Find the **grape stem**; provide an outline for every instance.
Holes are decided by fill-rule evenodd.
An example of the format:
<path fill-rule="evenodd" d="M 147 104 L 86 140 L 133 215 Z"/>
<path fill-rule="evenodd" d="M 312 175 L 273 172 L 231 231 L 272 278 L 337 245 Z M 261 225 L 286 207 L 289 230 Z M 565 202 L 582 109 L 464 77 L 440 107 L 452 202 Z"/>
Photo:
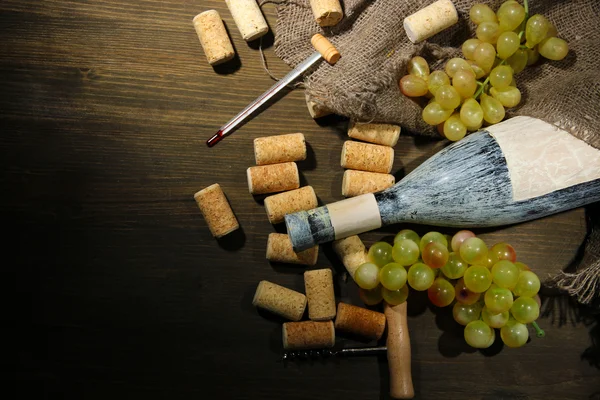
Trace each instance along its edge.
<path fill-rule="evenodd" d="M 529 13 L 528 0 L 524 0 L 523 3 L 525 11 L 525 22 L 528 19 L 529 15 Z"/>
<path fill-rule="evenodd" d="M 532 325 L 536 331 L 536 335 L 538 338 L 542 338 L 545 337 L 545 331 L 539 327 L 539 325 L 534 321 L 533 320 Z"/>

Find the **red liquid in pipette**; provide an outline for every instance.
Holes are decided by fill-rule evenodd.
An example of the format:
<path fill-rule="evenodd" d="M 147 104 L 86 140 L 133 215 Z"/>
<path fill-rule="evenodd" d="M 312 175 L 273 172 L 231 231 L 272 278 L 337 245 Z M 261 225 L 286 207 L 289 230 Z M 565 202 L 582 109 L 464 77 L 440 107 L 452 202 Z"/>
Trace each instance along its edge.
<path fill-rule="evenodd" d="M 222 140 L 224 136 L 222 130 L 219 130 L 210 138 L 206 141 L 206 143 L 208 147 L 212 147 Z"/>

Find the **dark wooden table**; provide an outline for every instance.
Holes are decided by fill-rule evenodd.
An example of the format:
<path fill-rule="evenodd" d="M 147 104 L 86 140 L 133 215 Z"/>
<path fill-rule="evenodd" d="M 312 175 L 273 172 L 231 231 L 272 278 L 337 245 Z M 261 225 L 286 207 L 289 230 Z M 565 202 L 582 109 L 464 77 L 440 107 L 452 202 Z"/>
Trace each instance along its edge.
<path fill-rule="evenodd" d="M 255 310 L 250 303 L 257 283 L 264 279 L 303 291 L 303 268 L 272 265 L 264 258 L 268 233 L 283 229 L 269 225 L 261 201 L 248 194 L 245 169 L 253 164 L 252 140 L 260 136 L 303 131 L 310 146 L 309 160 L 300 164 L 304 184 L 312 184 L 323 204 L 341 199 L 340 153 L 348 121 L 333 117 L 316 124 L 307 112 L 302 91 L 291 92 L 216 147 L 209 150 L 203 143 L 221 125 L 273 83 L 262 68 L 257 46 L 243 42 L 223 1 L 53 1 L 4 0 L 0 3 L 1 177 L 8 283 L 14 290 L 6 303 L 15 322 L 7 328 L 17 355 L 15 371 L 17 398 L 98 399 L 116 398 L 289 399 L 386 398 L 388 380 L 386 359 L 375 357 L 288 365 L 281 363 L 281 322 Z M 597 321 L 562 297 L 544 297 L 544 315 L 540 320 L 548 335 L 516 350 L 497 345 L 483 352 L 468 349 L 449 309 L 433 310 L 420 295 L 409 301 L 414 385 L 420 399 L 597 399 L 600 395 L 598 354 L 590 335 L 598 335 Z M 531 265 L 543 279 L 565 267 L 574 256 L 585 234 L 584 210 L 580 209 L 521 225 L 477 232 L 489 243 L 505 240 L 513 244 L 522 260 Z M 213 70 L 206 62 L 190 19 L 210 7 L 220 10 L 240 57 L 230 65 Z M 241 233 L 219 242 L 212 238 L 191 195 L 216 181 L 224 188 L 241 224 Z M 395 172 L 399 178 L 446 144 L 404 135 L 396 148 Z M 343 281 L 343 268 L 328 246 L 322 246 L 317 267 L 335 268 L 338 299 L 359 304 L 356 285 Z M 273 73 L 282 77 L 289 69 L 273 54 L 272 37 L 265 40 L 266 56 Z M 361 235 L 368 245 L 402 228 L 398 227 Z M 263 7 L 272 27 L 276 24 L 274 5 Z M 342 345 L 357 344 L 342 338 Z"/>

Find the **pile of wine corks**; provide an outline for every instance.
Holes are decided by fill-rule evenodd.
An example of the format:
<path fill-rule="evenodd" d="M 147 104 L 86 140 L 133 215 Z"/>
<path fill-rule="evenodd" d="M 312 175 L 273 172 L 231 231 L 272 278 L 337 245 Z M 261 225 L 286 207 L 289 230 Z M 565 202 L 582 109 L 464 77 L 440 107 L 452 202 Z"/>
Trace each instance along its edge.
<path fill-rule="evenodd" d="M 258 285 L 252 304 L 293 322 L 283 323 L 282 330 L 283 347 L 288 350 L 330 348 L 335 345 L 336 331 L 344 332 L 370 340 L 379 340 L 385 331 L 386 319 L 384 314 L 341 302 L 336 306 L 332 272 L 329 268 L 309 271 L 304 272 L 305 294 L 284 287 L 268 281 L 261 281 Z M 301 321 L 308 306 L 308 320 Z"/>
<path fill-rule="evenodd" d="M 347 135 L 354 140 L 349 140 L 344 143 L 341 155 L 341 166 L 346 169 L 343 177 L 342 188 L 342 195 L 346 197 L 352 197 L 367 193 L 374 193 L 385 189 L 395 184 L 395 177 L 390 174 L 394 160 L 394 148 L 400 136 L 400 126 L 385 124 L 365 124 L 350 122 Z"/>
<path fill-rule="evenodd" d="M 215 66 L 227 62 L 235 57 L 235 51 L 220 14 L 215 10 L 207 10 L 193 18 L 193 24 L 209 64 Z M 267 23 L 256 0 L 224 0 L 243 39 L 248 42 L 261 38 L 268 32 L 269 28 Z M 317 23 L 322 27 L 330 27 L 336 25 L 343 17 L 343 11 L 339 0 L 309 0 Z"/>
<path fill-rule="evenodd" d="M 269 196 L 264 199 L 264 205 L 268 220 L 273 224 L 282 223 L 286 214 L 317 208 L 318 202 L 314 189 L 310 186 L 300 187 L 300 179 L 298 167 L 296 161 L 306 160 L 307 150 L 305 138 L 302 133 L 287 134 L 255 138 L 254 143 L 254 150 L 256 165 L 247 169 L 248 186 L 250 194 L 258 195 L 280 192 Z M 317 261 L 319 248 L 318 246 L 297 253 L 293 251 L 292 244 L 287 234 L 271 233 L 268 238 L 266 256 L 268 260 L 275 262 L 308 265 L 315 265 Z"/>

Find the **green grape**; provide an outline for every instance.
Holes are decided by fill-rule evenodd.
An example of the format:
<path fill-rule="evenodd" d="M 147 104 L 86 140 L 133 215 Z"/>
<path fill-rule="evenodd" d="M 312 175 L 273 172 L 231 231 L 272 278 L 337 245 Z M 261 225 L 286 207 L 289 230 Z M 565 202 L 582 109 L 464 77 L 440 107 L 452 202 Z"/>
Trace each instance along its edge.
<path fill-rule="evenodd" d="M 550 27 L 550 24 L 544 16 L 540 14 L 537 14 L 532 16 L 527 20 L 525 33 L 526 41 L 526 47 L 532 48 L 546 38 L 547 33 Z"/>
<path fill-rule="evenodd" d="M 455 73 L 452 79 L 452 85 L 460 95 L 463 98 L 468 98 L 473 96 L 477 88 L 475 74 L 472 69 L 470 70 L 460 70 Z"/>
<path fill-rule="evenodd" d="M 508 0 L 504 2 L 503 2 L 498 9 L 496 13 L 497 14 L 499 13 L 497 12 L 502 12 L 503 9 L 508 6 L 512 4 L 519 4 L 519 2 L 515 0 Z"/>
<path fill-rule="evenodd" d="M 434 96 L 440 86 L 450 84 L 450 80 L 447 74 L 443 71 L 434 71 L 429 75 L 428 85 L 429 93 Z"/>
<path fill-rule="evenodd" d="M 463 122 L 461 121 L 459 113 L 455 113 L 445 121 L 443 125 L 443 133 L 446 138 L 451 141 L 457 141 L 463 138 L 466 134 L 467 129 Z"/>
<path fill-rule="evenodd" d="M 448 110 L 444 108 L 438 103 L 435 100 L 426 106 L 423 110 L 422 115 L 423 120 L 428 124 L 434 126 L 439 124 L 443 122 L 447 119 L 452 115 L 453 111 L 452 109 Z"/>
<path fill-rule="evenodd" d="M 368 253 L 368 257 L 369 261 L 375 264 L 379 267 L 382 267 L 388 263 L 392 262 L 392 247 L 389 243 L 385 242 L 375 242 L 369 249 Z"/>
<path fill-rule="evenodd" d="M 490 339 L 494 337 L 494 331 L 484 322 L 480 320 L 476 320 L 467 324 L 464 330 L 464 336 L 465 340 L 471 347 L 478 348 L 487 348 L 494 342 Z"/>
<path fill-rule="evenodd" d="M 460 246 L 459 251 L 460 256 L 463 260 L 469 264 L 477 264 L 482 261 L 487 257 L 488 251 L 487 247 L 484 242 L 480 239 L 476 237 L 471 237 L 464 240 Z"/>
<path fill-rule="evenodd" d="M 498 57 L 502 59 L 506 59 L 515 53 L 516 50 L 519 49 L 520 44 L 520 40 L 518 36 L 515 32 L 510 31 L 508 32 L 504 32 L 499 35 L 496 46 L 497 49 Z"/>
<path fill-rule="evenodd" d="M 422 263 L 416 263 L 409 268 L 408 273 L 407 279 L 410 286 L 414 289 L 418 291 L 423 291 L 428 289 L 433 284 L 435 277 L 433 270 L 428 266 Z"/>
<path fill-rule="evenodd" d="M 524 7 L 517 3 L 511 3 L 500 8 L 497 12 L 497 17 L 499 21 L 499 26 L 502 31 L 512 31 L 518 27 L 522 23 L 525 18 L 525 11 Z"/>
<path fill-rule="evenodd" d="M 530 323 L 536 320 L 539 316 L 539 307 L 537 301 L 530 297 L 519 297 L 514 303 L 510 309 L 510 313 L 517 321 L 521 323 L 526 324 Z"/>
<path fill-rule="evenodd" d="M 429 66 L 427 62 L 424 58 L 419 56 L 415 56 L 409 60 L 407 66 L 408 74 L 421 78 L 426 80 L 430 73 Z"/>
<path fill-rule="evenodd" d="M 486 72 L 480 67 L 477 65 L 475 61 L 471 60 L 467 60 L 471 68 L 475 74 L 475 78 L 477 79 L 481 79 L 486 76 Z"/>
<path fill-rule="evenodd" d="M 461 325 L 465 326 L 471 322 L 479 319 L 481 314 L 482 309 L 482 305 L 480 303 L 468 304 L 455 303 L 453 307 L 453 316 L 455 321 Z"/>
<path fill-rule="evenodd" d="M 421 252 L 422 253 L 426 245 L 432 242 L 437 242 L 442 244 L 447 247 L 448 243 L 447 240 L 444 235 L 438 232 L 433 231 L 426 233 L 421 239 L 419 245 Z"/>
<path fill-rule="evenodd" d="M 421 255 L 424 263 L 430 267 L 435 269 L 440 268 L 445 265 L 448 259 L 449 253 L 447 247 L 447 243 L 445 246 L 443 243 L 435 242 L 431 242 L 425 246 Z"/>
<path fill-rule="evenodd" d="M 494 64 L 496 56 L 496 51 L 493 45 L 489 43 L 481 43 L 475 50 L 473 55 L 473 59 L 477 64 L 480 67 L 487 73 L 491 70 Z"/>
<path fill-rule="evenodd" d="M 453 110 L 459 106 L 461 101 L 461 97 L 457 90 L 453 86 L 449 85 L 442 85 L 437 89 L 435 96 L 435 101 L 443 108 L 447 110 Z"/>
<path fill-rule="evenodd" d="M 530 66 L 536 63 L 539 59 L 539 51 L 537 46 L 534 47 L 530 49 L 528 48 L 526 49 L 527 59 L 527 66 Z"/>
<path fill-rule="evenodd" d="M 354 274 L 354 279 L 357 284 L 360 288 L 367 289 L 373 289 L 377 287 L 380 283 L 379 278 L 379 267 L 375 264 L 367 262 L 368 263 L 364 263 L 357 268 Z"/>
<path fill-rule="evenodd" d="M 378 304 L 382 301 L 383 297 L 382 296 L 382 292 L 383 288 L 379 285 L 373 289 L 367 290 L 359 287 L 359 296 L 365 304 L 370 306 Z"/>
<path fill-rule="evenodd" d="M 556 61 L 559 61 L 565 58 L 568 53 L 568 45 L 566 41 L 562 39 L 554 37 L 550 37 L 545 39 L 540 42 L 539 47 L 539 54 L 548 59 Z"/>
<path fill-rule="evenodd" d="M 516 74 L 522 71 L 527 65 L 527 54 L 526 50 L 522 49 L 517 49 L 515 53 L 506 60 L 509 66 L 513 69 L 513 73 Z"/>
<path fill-rule="evenodd" d="M 412 75 L 405 75 L 400 79 L 399 86 L 401 91 L 405 96 L 412 97 L 416 97 L 425 96 L 428 92 L 428 83 L 420 77 Z"/>
<path fill-rule="evenodd" d="M 452 251 L 450 243 L 451 243 L 452 236 L 448 234 L 444 234 L 444 236 L 446 240 L 447 244 L 447 248 L 450 253 Z"/>
<path fill-rule="evenodd" d="M 508 289 L 499 287 L 496 285 L 492 284 L 489 289 L 485 292 L 484 299 L 485 304 L 489 311 L 494 314 L 506 312 L 510 310 L 513 305 L 513 297 L 512 292 Z"/>
<path fill-rule="evenodd" d="M 520 271 L 519 278 L 513 290 L 514 296 L 527 297 L 531 297 L 535 296 L 538 292 L 540 288 L 541 284 L 539 279 L 535 273 L 531 271 Z"/>
<path fill-rule="evenodd" d="M 455 286 L 455 295 L 457 302 L 462 304 L 469 305 L 474 304 L 479 301 L 481 294 L 473 292 L 467 288 L 464 282 L 464 278 L 460 278 L 457 282 Z"/>
<path fill-rule="evenodd" d="M 477 25 L 487 21 L 497 22 L 497 18 L 494 12 L 488 5 L 477 3 L 472 6 L 469 12 L 470 20 Z"/>
<path fill-rule="evenodd" d="M 463 277 L 464 283 L 469 290 L 476 293 L 482 293 L 486 291 L 490 286 L 492 282 L 492 276 L 489 269 L 483 266 L 474 265 L 467 268 Z"/>
<path fill-rule="evenodd" d="M 491 96 L 499 101 L 505 108 L 509 108 L 514 107 L 520 103 L 521 97 L 521 93 L 519 89 L 510 85 L 508 88 L 503 89 L 499 89 L 492 87 L 490 91 Z"/>
<path fill-rule="evenodd" d="M 512 289 L 516 286 L 520 275 L 520 270 L 510 261 L 506 260 L 502 260 L 495 263 L 492 268 L 492 272 L 493 282 L 501 288 Z"/>
<path fill-rule="evenodd" d="M 536 302 L 538 306 L 539 309 L 541 309 L 542 303 L 541 304 L 541 299 L 539 295 L 535 295 L 533 298 Z"/>
<path fill-rule="evenodd" d="M 397 305 L 405 302 L 409 294 L 409 289 L 407 285 L 403 285 L 400 289 L 394 290 L 390 290 L 384 287 L 383 287 L 381 291 L 383 298 L 388 304 L 393 305 Z"/>
<path fill-rule="evenodd" d="M 415 231 L 408 229 L 403 229 L 396 234 L 394 238 L 394 243 L 395 243 L 402 240 L 407 239 L 414 241 L 418 246 L 420 242 L 420 238 L 419 236 Z"/>
<path fill-rule="evenodd" d="M 468 267 L 468 264 L 464 262 L 456 252 L 451 252 L 449 255 L 448 260 L 445 265 L 441 268 L 441 272 L 450 279 L 457 279 L 461 278 Z"/>
<path fill-rule="evenodd" d="M 493 263 L 494 264 L 499 261 L 503 260 L 507 260 L 513 263 L 516 261 L 516 252 L 513 247 L 509 243 L 501 242 L 496 244 L 490 249 L 490 253 L 492 257 Z"/>
<path fill-rule="evenodd" d="M 548 21 L 548 25 L 549 25 L 547 33 L 545 38 L 556 37 L 558 37 L 558 33 L 557 29 L 552 23 Z"/>
<path fill-rule="evenodd" d="M 500 313 L 492 313 L 485 305 L 481 312 L 481 316 L 483 321 L 491 327 L 494 328 L 500 328 L 504 326 L 508 321 L 510 316 L 509 311 L 507 311 Z"/>
<path fill-rule="evenodd" d="M 502 340 L 506 346 L 513 348 L 517 348 L 523 346 L 527 341 L 529 337 L 529 333 L 527 327 L 523 324 L 513 319 L 509 319 L 509 321 L 502 327 L 500 331 Z"/>
<path fill-rule="evenodd" d="M 479 103 L 474 99 L 470 98 L 465 100 L 460 110 L 460 118 L 463 123 L 469 131 L 476 131 L 481 127 L 483 119 L 483 111 Z"/>
<path fill-rule="evenodd" d="M 392 262 L 392 263 L 387 264 L 380 270 L 379 275 L 379 279 L 383 287 L 389 290 L 397 290 L 406 284 L 407 278 L 407 273 L 405 268 L 401 265 L 397 263 Z"/>
<path fill-rule="evenodd" d="M 473 55 L 475 48 L 482 42 L 478 39 L 473 38 L 465 41 L 462 45 L 461 49 L 464 56 L 467 60 L 473 60 Z"/>
<path fill-rule="evenodd" d="M 501 89 L 508 88 L 513 78 L 513 75 L 511 67 L 502 65 L 496 67 L 491 71 L 489 76 L 491 85 L 496 88 Z"/>
<path fill-rule="evenodd" d="M 451 242 L 451 248 L 453 252 L 458 253 L 461 245 L 466 239 L 471 237 L 475 237 L 475 235 L 472 231 L 466 230 L 463 230 L 459 231 L 452 237 Z"/>
<path fill-rule="evenodd" d="M 500 122 L 504 118 L 505 114 L 504 108 L 500 102 L 496 99 L 492 97 L 482 93 L 480 100 L 481 107 L 483 111 L 483 116 L 484 120 L 490 124 L 494 124 Z"/>
<path fill-rule="evenodd" d="M 483 42 L 494 44 L 496 43 L 501 32 L 498 23 L 494 22 L 483 22 L 477 27 L 476 31 L 476 35 L 479 40 Z"/>
<path fill-rule="evenodd" d="M 418 260 L 420 253 L 419 246 L 413 240 L 407 239 L 402 239 L 394 243 L 392 250 L 392 257 L 395 262 L 403 266 L 413 265 Z"/>
<path fill-rule="evenodd" d="M 515 266 L 520 270 L 518 271 L 531 271 L 531 269 L 525 264 L 521 262 L 514 262 Z"/>
<path fill-rule="evenodd" d="M 428 297 L 432 304 L 439 307 L 445 307 L 451 304 L 455 297 L 455 293 L 453 285 L 444 278 L 437 278 L 432 285 L 428 290 Z"/>
<path fill-rule="evenodd" d="M 447 75 L 451 78 L 454 77 L 455 73 L 460 70 L 464 70 L 471 71 L 471 68 L 467 61 L 461 58 L 452 58 L 446 63 L 445 67 L 445 71 Z"/>

